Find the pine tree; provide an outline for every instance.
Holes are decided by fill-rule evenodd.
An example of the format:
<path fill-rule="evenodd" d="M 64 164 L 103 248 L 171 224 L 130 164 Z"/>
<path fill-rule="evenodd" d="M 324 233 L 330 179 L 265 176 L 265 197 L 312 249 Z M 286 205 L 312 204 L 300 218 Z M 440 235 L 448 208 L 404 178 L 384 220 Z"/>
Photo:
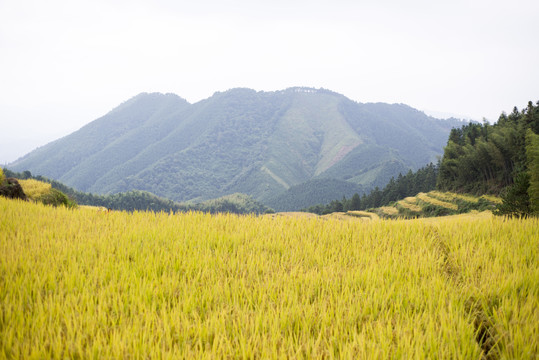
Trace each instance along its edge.
<path fill-rule="evenodd" d="M 528 129 L 526 136 L 526 151 L 528 166 L 529 182 L 529 186 L 527 191 L 529 198 L 530 208 L 530 212 L 535 215 L 539 215 L 539 135 L 533 133 L 532 129 Z"/>
<path fill-rule="evenodd" d="M 361 210 L 361 201 L 360 197 L 358 193 L 355 193 L 352 197 L 350 201 L 350 210 Z"/>
<path fill-rule="evenodd" d="M 503 203 L 498 206 L 494 214 L 499 215 L 504 215 L 520 217 L 527 217 L 530 213 L 530 198 L 528 192 L 530 175 L 526 172 L 519 172 L 516 176 L 513 185 L 505 189 L 504 193 L 502 193 L 502 197 Z"/>

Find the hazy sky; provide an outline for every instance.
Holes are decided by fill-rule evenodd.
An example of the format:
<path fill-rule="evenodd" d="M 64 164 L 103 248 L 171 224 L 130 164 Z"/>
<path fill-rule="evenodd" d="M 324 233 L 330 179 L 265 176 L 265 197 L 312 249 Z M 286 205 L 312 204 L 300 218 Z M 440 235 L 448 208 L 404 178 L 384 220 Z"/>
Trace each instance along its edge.
<path fill-rule="evenodd" d="M 539 0 L 444 1 L 428 0 L 327 0 L 199 0 L 182 1 L 46 0 L 0 0 L 0 164 L 12 161 L 35 148 L 72 132 L 140 92 L 173 92 L 193 103 L 210 96 L 215 92 L 241 86 L 269 92 L 293 86 L 323 87 L 338 92 L 358 102 L 405 103 L 419 109 L 463 115 L 478 119 L 496 120 L 501 112 L 524 107 L 529 100 L 539 101 L 539 20 Z"/>

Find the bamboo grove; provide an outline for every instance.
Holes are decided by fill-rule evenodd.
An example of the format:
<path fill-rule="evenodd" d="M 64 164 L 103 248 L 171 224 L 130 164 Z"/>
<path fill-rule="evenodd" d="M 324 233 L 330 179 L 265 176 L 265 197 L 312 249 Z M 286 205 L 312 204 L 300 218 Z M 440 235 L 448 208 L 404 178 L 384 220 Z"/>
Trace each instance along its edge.
<path fill-rule="evenodd" d="M 531 215 L 539 215 L 539 146 L 539 101 L 534 105 L 530 100 L 527 107 L 520 111 L 515 107 L 509 115 L 503 113 L 494 125 L 474 123 L 466 125 L 459 129 L 452 129 L 439 169 L 437 187 L 442 190 L 478 194 L 501 194 L 504 199 L 504 205 L 498 209 L 501 214 L 524 216 Z"/>

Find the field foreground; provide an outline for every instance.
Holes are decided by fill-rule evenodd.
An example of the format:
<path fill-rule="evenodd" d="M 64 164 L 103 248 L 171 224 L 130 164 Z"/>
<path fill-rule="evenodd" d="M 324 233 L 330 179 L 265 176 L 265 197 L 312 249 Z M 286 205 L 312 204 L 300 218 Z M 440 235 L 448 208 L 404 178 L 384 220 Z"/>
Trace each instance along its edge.
<path fill-rule="evenodd" d="M 84 208 L 72 210 L 0 198 L 0 358 L 354 358 L 538 358 L 539 350 L 539 220 L 500 219 L 487 213 L 425 220 L 342 221 L 337 218 L 311 218 L 229 215 L 102 212 Z"/>

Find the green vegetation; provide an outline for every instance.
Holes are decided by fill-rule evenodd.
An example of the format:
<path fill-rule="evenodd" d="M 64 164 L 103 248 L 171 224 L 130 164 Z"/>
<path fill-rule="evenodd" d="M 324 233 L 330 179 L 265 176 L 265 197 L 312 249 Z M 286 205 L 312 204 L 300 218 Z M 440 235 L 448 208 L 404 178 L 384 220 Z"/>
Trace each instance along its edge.
<path fill-rule="evenodd" d="M 278 201 L 288 189 L 315 179 L 346 181 L 359 188 L 356 192 L 368 191 L 377 186 L 383 187 L 391 178 L 435 160 L 441 154 L 451 127 L 461 123 L 453 120 L 436 120 L 405 105 L 359 104 L 331 91 L 302 88 L 293 88 L 282 91 L 258 92 L 248 89 L 235 89 L 216 94 L 193 105 L 172 94 L 141 94 L 70 135 L 42 147 L 9 165 L 10 169 L 17 171 L 28 170 L 59 181 L 82 191 L 98 194 L 109 194 L 140 190 L 179 202 L 198 202 L 234 193 L 245 193 L 259 201 L 276 207 L 289 208 L 293 205 Z M 329 192 L 326 196 L 315 200 L 319 202 L 349 194 Z M 300 203 L 303 208 L 317 203 Z"/>
<path fill-rule="evenodd" d="M 451 130 L 441 162 L 434 168 L 432 164 L 427 167 L 419 170 L 415 174 L 410 171 L 406 176 L 399 175 L 398 179 L 392 179 L 382 191 L 377 188 L 352 206 L 350 199 L 333 200 L 326 205 L 310 206 L 306 211 L 322 214 L 345 211 L 355 209 L 362 210 L 372 208 L 385 207 L 385 214 L 389 216 L 402 216 L 406 217 L 446 215 L 474 210 L 481 210 L 489 208 L 496 204 L 496 214 L 501 215 L 520 216 L 539 215 L 539 128 L 539 101 L 536 107 L 530 101 L 528 107 L 520 112 L 516 107 L 509 116 L 502 114 L 495 125 L 472 123 Z M 418 204 L 405 200 L 421 192 L 427 192 L 436 189 L 464 194 L 484 195 L 479 199 L 466 203 L 465 196 L 458 197 L 458 211 L 435 202 L 418 199 L 423 204 Z M 499 195 L 502 199 L 502 203 L 485 196 L 489 194 Z M 398 212 L 386 206 L 400 199 L 405 199 L 396 203 Z"/>
<path fill-rule="evenodd" d="M 108 209 L 129 211 L 140 210 L 174 212 L 199 211 L 214 213 L 219 212 L 229 212 L 239 214 L 255 213 L 260 214 L 273 211 L 245 194 L 234 194 L 198 203 L 180 203 L 159 197 L 148 192 L 135 190 L 124 193 L 105 195 L 98 195 L 80 192 L 57 181 L 48 179 L 41 176 L 33 177 L 30 171 L 18 173 L 5 169 L 6 174 L 10 177 L 18 178 L 31 199 L 49 204 L 64 204 L 68 206 L 75 204 L 103 207 Z"/>
<path fill-rule="evenodd" d="M 405 175 L 399 174 L 397 178 L 391 178 L 385 187 L 381 190 L 377 187 L 366 196 L 365 192 L 361 198 L 356 192 L 350 199 L 343 197 L 342 200 L 333 200 L 325 205 L 320 204 L 308 207 L 302 211 L 312 212 L 319 215 L 352 210 L 364 210 L 372 208 L 378 208 L 409 196 L 415 195 L 420 192 L 427 192 L 435 188 L 438 170 L 438 166 L 431 163 L 415 172 L 410 171 Z"/>
<path fill-rule="evenodd" d="M 527 129 L 526 142 L 527 145 L 526 150 L 528 165 L 529 182 L 529 186 L 527 190 L 529 198 L 530 206 L 530 213 L 535 215 L 539 215 L 539 135 L 533 133 L 531 129 Z"/>
<path fill-rule="evenodd" d="M 377 207 L 370 207 L 363 211 L 354 210 L 362 207 L 353 204 L 361 204 L 361 200 L 357 194 L 349 200 L 338 201 L 334 200 L 325 206 L 321 205 L 309 208 L 308 212 L 321 215 L 336 217 L 340 219 L 344 219 L 354 217 L 367 218 L 400 219 L 409 219 L 435 217 L 454 215 L 487 211 L 491 212 L 497 208 L 502 202 L 501 198 L 492 196 L 474 196 L 448 192 L 431 191 L 426 193 L 421 192 L 414 196 L 409 196 L 397 201 L 393 201 L 386 205 Z"/>
<path fill-rule="evenodd" d="M 429 217 L 454 215 L 472 212 L 479 212 L 487 210 L 492 211 L 501 203 L 501 199 L 496 197 L 488 196 L 477 196 L 465 195 L 449 192 L 431 191 L 427 193 L 421 192 L 414 196 L 410 196 L 386 206 L 369 210 L 374 212 L 383 218 L 402 218 L 407 219 Z"/>
<path fill-rule="evenodd" d="M 15 174 L 8 170 L 6 172 L 0 167 L 0 196 L 3 196 L 11 198 L 13 195 L 12 191 L 5 189 L 11 186 L 18 188 L 17 198 L 34 202 L 38 202 L 46 205 L 59 206 L 64 206 L 69 208 L 73 208 L 77 207 L 77 203 L 60 191 L 52 188 L 50 183 L 44 182 L 29 178 L 18 180 L 14 180 L 14 183 L 8 183 L 7 177 L 13 178 Z M 29 177 L 29 172 L 25 172 L 22 176 Z"/>
<path fill-rule="evenodd" d="M 64 206 L 70 208 L 74 208 L 78 206 L 77 202 L 71 199 L 65 194 L 59 190 L 52 187 L 50 183 L 29 178 L 18 181 L 30 201 L 37 202 L 47 205 L 55 206 Z"/>
<path fill-rule="evenodd" d="M 363 194 L 364 192 L 362 187 L 356 184 L 344 180 L 328 179 L 314 179 L 302 184 L 293 186 L 281 195 L 269 200 L 267 204 L 277 211 L 294 211 L 298 209 L 305 208 L 313 204 L 326 203 L 336 198 L 344 196 L 349 198 L 358 193 Z"/>
<path fill-rule="evenodd" d="M 516 107 L 510 115 L 502 114 L 496 124 L 470 124 L 451 131 L 440 167 L 438 182 L 438 188 L 445 191 L 452 191 L 476 194 L 500 194 L 504 201 L 498 208 L 497 214 L 521 216 L 527 216 L 536 213 L 538 187 L 537 178 L 539 158 L 537 155 L 539 146 L 537 138 L 539 131 L 539 101 L 535 107 L 531 101 L 520 113 Z"/>
<path fill-rule="evenodd" d="M 189 206 L 189 209 L 193 211 L 199 211 L 213 213 L 224 213 L 247 214 L 255 214 L 272 213 L 273 210 L 263 205 L 247 195 L 239 193 L 232 194 L 215 199 L 209 200 Z"/>
<path fill-rule="evenodd" d="M 60 191 L 56 189 L 51 188 L 49 192 L 41 196 L 38 201 L 46 205 L 58 206 L 62 205 L 71 208 L 76 207 L 77 203 L 73 201 L 66 195 Z"/>

